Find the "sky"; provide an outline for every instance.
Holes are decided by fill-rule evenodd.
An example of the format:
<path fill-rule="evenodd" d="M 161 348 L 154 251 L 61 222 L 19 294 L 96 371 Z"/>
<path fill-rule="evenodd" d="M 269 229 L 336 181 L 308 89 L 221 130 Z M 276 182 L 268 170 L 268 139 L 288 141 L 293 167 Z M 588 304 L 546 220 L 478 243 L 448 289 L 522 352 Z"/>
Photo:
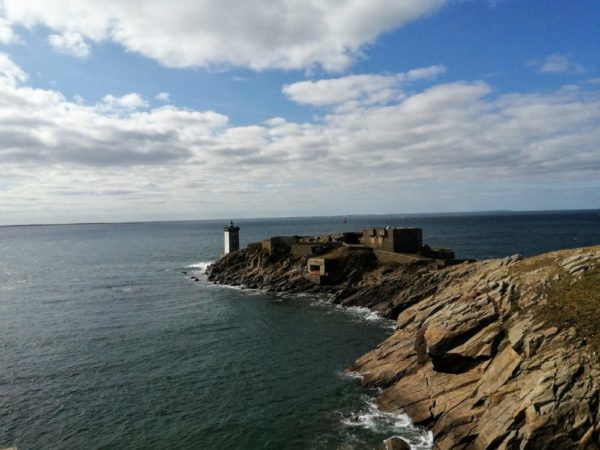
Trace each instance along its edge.
<path fill-rule="evenodd" d="M 589 0 L 0 0 L 0 225 L 43 223 L 98 222 L 332 215 L 600 208 L 600 1 Z"/>

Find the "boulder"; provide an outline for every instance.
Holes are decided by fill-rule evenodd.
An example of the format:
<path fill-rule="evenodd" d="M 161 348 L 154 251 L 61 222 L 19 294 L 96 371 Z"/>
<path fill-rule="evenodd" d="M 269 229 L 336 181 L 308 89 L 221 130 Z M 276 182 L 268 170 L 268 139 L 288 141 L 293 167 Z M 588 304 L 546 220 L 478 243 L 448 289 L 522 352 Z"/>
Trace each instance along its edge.
<path fill-rule="evenodd" d="M 382 450 L 411 450 L 411 446 L 407 442 L 401 438 L 397 437 L 392 437 L 385 440 L 382 446 Z"/>

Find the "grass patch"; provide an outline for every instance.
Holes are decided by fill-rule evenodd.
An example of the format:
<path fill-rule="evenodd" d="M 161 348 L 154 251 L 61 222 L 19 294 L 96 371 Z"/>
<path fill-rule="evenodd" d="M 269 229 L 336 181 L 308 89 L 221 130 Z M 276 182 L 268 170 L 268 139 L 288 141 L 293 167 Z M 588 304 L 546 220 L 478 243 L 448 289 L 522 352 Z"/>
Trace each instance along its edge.
<path fill-rule="evenodd" d="M 546 291 L 548 303 L 540 308 L 538 312 L 546 323 L 562 328 L 569 326 L 574 326 L 580 336 L 586 339 L 596 351 L 600 350 L 600 266 L 596 266 L 584 273 L 581 278 L 567 277 L 549 286 Z"/>
<path fill-rule="evenodd" d="M 532 257 L 520 261 L 511 268 L 511 272 L 514 274 L 519 275 L 536 271 L 541 269 L 555 272 L 558 270 L 556 263 L 557 257 L 551 254 L 544 254 Z"/>

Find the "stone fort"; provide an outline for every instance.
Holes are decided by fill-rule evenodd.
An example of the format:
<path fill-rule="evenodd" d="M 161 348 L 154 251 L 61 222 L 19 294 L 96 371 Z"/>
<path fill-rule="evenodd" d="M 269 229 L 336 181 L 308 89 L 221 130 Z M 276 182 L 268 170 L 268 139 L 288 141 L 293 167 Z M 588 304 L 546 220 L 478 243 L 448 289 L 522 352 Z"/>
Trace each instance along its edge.
<path fill-rule="evenodd" d="M 349 265 L 362 266 L 370 264 L 417 264 L 433 260 L 449 263 L 454 260 L 454 251 L 444 248 L 432 248 L 423 244 L 422 228 L 405 228 L 389 227 L 368 228 L 360 232 L 349 232 L 327 235 L 309 237 L 305 236 L 276 236 L 248 246 L 261 247 L 264 252 L 276 255 L 289 255 L 298 258 L 306 258 L 306 277 L 311 281 L 321 284 L 327 284 L 336 282 L 339 276 Z"/>

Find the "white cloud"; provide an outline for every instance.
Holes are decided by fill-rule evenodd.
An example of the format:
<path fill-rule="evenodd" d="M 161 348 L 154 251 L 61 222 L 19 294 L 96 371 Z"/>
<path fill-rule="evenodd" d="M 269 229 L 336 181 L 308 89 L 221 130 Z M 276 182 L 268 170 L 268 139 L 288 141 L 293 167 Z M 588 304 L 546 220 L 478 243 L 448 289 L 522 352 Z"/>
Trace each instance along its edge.
<path fill-rule="evenodd" d="M 558 53 L 554 53 L 542 61 L 531 61 L 529 65 L 535 66 L 540 73 L 583 73 L 585 70 L 583 66 L 573 61 L 566 55 Z"/>
<path fill-rule="evenodd" d="M 365 104 L 375 104 L 400 99 L 403 95 L 400 87 L 405 83 L 422 79 L 431 79 L 445 71 L 445 66 L 437 65 L 408 71 L 410 72 L 390 75 L 352 75 L 334 79 L 327 79 L 315 81 L 304 81 L 284 86 L 282 92 L 289 98 L 297 103 L 318 106 L 334 105 L 351 101 L 359 101 Z"/>
<path fill-rule="evenodd" d="M 8 24 L 6 20 L 0 16 L 0 44 L 4 44 L 6 45 L 20 42 L 20 38 Z M 1 11 L 1 3 L 0 5 L 0 13 Z"/>
<path fill-rule="evenodd" d="M 8 55 L 0 52 L 0 85 L 3 81 L 3 83 L 13 86 L 18 83 L 26 81 L 28 77 L 26 73 L 11 60 Z"/>
<path fill-rule="evenodd" d="M 98 106 L 99 109 L 103 111 L 117 111 L 124 110 L 129 111 L 148 107 L 148 102 L 141 97 L 138 93 L 130 93 L 120 97 L 116 97 L 112 95 L 106 95 Z"/>
<path fill-rule="evenodd" d="M 170 94 L 167 92 L 161 92 L 155 96 L 155 99 L 161 102 L 169 102 L 170 100 Z"/>
<path fill-rule="evenodd" d="M 61 34 L 52 34 L 48 36 L 48 40 L 55 51 L 80 58 L 84 58 L 90 55 L 90 47 L 85 41 L 81 34 L 74 32 L 65 32 Z"/>
<path fill-rule="evenodd" d="M 327 70 L 338 71 L 347 68 L 366 46 L 374 42 L 381 34 L 436 11 L 449 0 L 372 0 L 363 2 L 354 0 L 296 0 L 278 1 L 256 0 L 206 0 L 186 1 L 154 0 L 56 0 L 51 2 L 39 0 L 4 0 L 4 15 L 9 25 L 16 24 L 28 27 L 43 25 L 56 33 L 54 38 L 59 49 L 82 55 L 86 52 L 87 45 L 83 39 L 94 41 L 112 41 L 170 67 L 218 66 L 223 65 L 245 66 L 257 70 L 273 68 L 286 69 L 305 69 L 320 65 Z"/>
<path fill-rule="evenodd" d="M 308 214 L 332 212 L 333 204 L 351 211 L 417 210 L 425 205 L 441 210 L 452 192 L 467 198 L 459 186 L 467 184 L 477 187 L 468 191 L 471 196 L 483 195 L 490 183 L 495 183 L 496 194 L 518 183 L 546 183 L 554 188 L 564 182 L 587 183 L 595 187 L 600 176 L 600 90 L 568 87 L 544 94 L 511 94 L 495 96 L 492 87 L 480 81 L 438 84 L 383 103 L 355 103 L 349 108 L 335 108 L 315 123 L 297 123 L 278 117 L 257 125 L 232 126 L 226 116 L 210 111 L 196 111 L 167 106 L 145 110 L 146 102 L 137 93 L 120 97 L 108 96 L 98 106 L 70 101 L 57 91 L 31 88 L 25 84 L 26 76 L 6 55 L 0 54 L 0 191 L 0 215 L 3 221 L 49 221 L 59 213 L 66 220 L 128 220 L 153 217 L 172 218 L 211 216 L 283 214 Z M 67 216 L 77 210 L 82 216 Z"/>

